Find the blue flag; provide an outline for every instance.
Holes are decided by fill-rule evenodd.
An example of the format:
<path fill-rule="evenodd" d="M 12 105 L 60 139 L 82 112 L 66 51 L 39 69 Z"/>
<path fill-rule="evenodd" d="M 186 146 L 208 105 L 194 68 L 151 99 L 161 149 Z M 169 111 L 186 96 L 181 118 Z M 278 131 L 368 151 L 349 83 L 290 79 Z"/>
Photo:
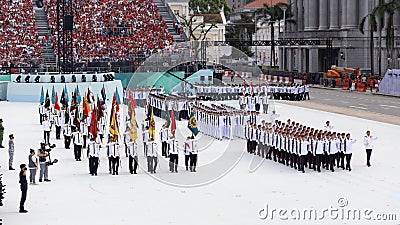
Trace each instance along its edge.
<path fill-rule="evenodd" d="M 67 87 L 66 84 L 64 89 L 65 99 L 66 104 L 67 106 L 69 102 L 68 89 L 67 91 Z"/>
<path fill-rule="evenodd" d="M 42 85 L 41 91 L 40 100 L 40 104 L 43 104 L 45 100 L 44 97 L 44 90 Z"/>
<path fill-rule="evenodd" d="M 195 118 L 194 113 L 192 112 L 189 119 L 188 123 L 188 127 L 195 136 L 199 133 L 199 131 L 197 127 L 197 122 Z"/>
<path fill-rule="evenodd" d="M 120 97 L 118 92 L 118 88 L 116 88 L 116 94 L 115 92 L 116 96 L 116 100 L 118 104 L 121 104 Z"/>
<path fill-rule="evenodd" d="M 53 85 L 52 89 L 52 93 L 51 102 L 54 104 L 56 101 L 56 95 L 54 85 Z"/>
<path fill-rule="evenodd" d="M 79 89 L 79 88 L 77 85 L 76 92 L 76 99 L 78 104 L 80 104 L 82 100 Z"/>

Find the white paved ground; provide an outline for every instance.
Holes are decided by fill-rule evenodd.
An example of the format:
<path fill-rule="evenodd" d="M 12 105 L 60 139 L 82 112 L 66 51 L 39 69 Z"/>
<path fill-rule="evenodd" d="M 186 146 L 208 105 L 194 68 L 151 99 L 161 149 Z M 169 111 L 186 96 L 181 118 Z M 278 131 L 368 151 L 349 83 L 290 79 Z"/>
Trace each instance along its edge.
<path fill-rule="evenodd" d="M 103 150 L 99 177 L 91 177 L 88 173 L 88 163 L 86 157 L 80 162 L 74 161 L 72 150 L 65 150 L 62 146 L 62 142 L 53 140 L 57 147 L 52 154 L 61 161 L 50 168 L 51 183 L 42 183 L 37 186 L 29 186 L 28 197 L 26 204 L 29 213 L 22 215 L 17 212 L 20 195 L 18 180 L 18 172 L 7 171 L 8 149 L 0 149 L 0 173 L 4 173 L 3 180 L 7 185 L 7 192 L 3 207 L 0 207 L 0 217 L 5 225 L 82 224 L 205 224 L 340 224 L 400 224 L 400 163 L 400 149 L 399 145 L 400 127 L 393 125 L 281 104 L 277 104 L 276 108 L 282 119 L 290 118 L 320 129 L 328 118 L 338 131 L 350 131 L 357 140 L 352 164 L 353 172 L 338 170 L 334 173 L 324 171 L 319 174 L 313 171 L 303 174 L 271 161 L 265 161 L 253 172 L 249 172 L 252 156 L 244 154 L 242 158 L 236 158 L 243 153 L 244 141 L 214 141 L 210 137 L 200 136 L 199 146 L 204 148 L 199 157 L 200 166 L 196 174 L 185 171 L 181 167 L 179 174 L 169 174 L 165 160 L 160 158 L 161 165 L 155 179 L 140 170 L 138 175 L 128 175 L 127 159 L 122 156 L 122 168 L 119 176 L 109 176 Z M 42 138 L 41 127 L 38 123 L 37 104 L 0 102 L 0 118 L 3 118 L 6 130 L 3 145 L 7 143 L 8 133 L 14 133 L 16 151 L 14 167 L 18 167 L 19 163 L 27 163 L 29 148 L 37 148 Z M 313 208 L 322 210 L 331 206 L 338 208 L 338 198 L 346 198 L 349 205 L 341 209 L 356 208 L 373 210 L 372 219 L 378 213 L 397 213 L 397 221 L 384 222 L 361 220 L 332 220 L 328 218 L 318 221 L 284 221 L 278 218 L 277 213 L 265 220 L 258 219 L 258 210 L 268 204 L 269 209 Z M 209 184 L 190 188 L 171 186 L 157 180 L 188 184 L 205 180 L 210 173 L 211 164 L 229 168 L 236 159 L 240 159 L 236 166 L 224 176 Z M 365 167 L 365 154 L 362 144 L 362 138 L 366 129 L 370 129 L 379 139 L 373 155 L 371 168 Z M 178 138 L 181 142 L 188 133 L 185 122 L 178 122 Z M 144 112 L 138 111 L 138 122 L 142 117 Z M 145 159 L 141 155 L 139 159 L 144 166 Z M 156 123 L 159 128 L 162 121 L 157 119 Z M 219 157 L 228 152 L 226 158 Z M 184 161 L 181 155 L 180 164 Z"/>

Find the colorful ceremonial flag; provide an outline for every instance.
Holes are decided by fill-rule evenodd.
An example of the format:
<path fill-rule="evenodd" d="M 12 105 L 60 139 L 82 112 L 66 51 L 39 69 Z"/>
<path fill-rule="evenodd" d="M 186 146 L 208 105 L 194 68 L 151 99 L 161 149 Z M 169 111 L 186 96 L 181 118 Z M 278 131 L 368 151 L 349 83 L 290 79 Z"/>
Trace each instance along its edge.
<path fill-rule="evenodd" d="M 40 104 L 44 104 L 45 99 L 44 94 L 43 86 L 42 85 L 41 91 L 40 100 Z"/>
<path fill-rule="evenodd" d="M 118 92 L 118 88 L 116 88 L 116 93 L 115 91 L 116 99 L 117 103 L 120 104 L 121 104 L 120 96 Z"/>
<path fill-rule="evenodd" d="M 98 131 L 97 122 L 98 121 L 97 118 L 97 112 L 96 105 L 92 111 L 90 126 L 90 131 L 88 131 L 92 134 L 92 138 L 93 136 L 94 140 L 96 140 Z"/>
<path fill-rule="evenodd" d="M 116 108 L 115 106 L 116 112 L 119 112 L 120 107 L 119 109 L 119 104 L 117 100 L 117 92 L 115 92 L 113 98 L 112 105 L 114 106 L 115 104 Z"/>
<path fill-rule="evenodd" d="M 155 123 L 154 116 L 153 107 L 152 109 L 150 119 L 150 124 L 149 129 L 150 137 L 155 140 Z"/>
<path fill-rule="evenodd" d="M 90 112 L 90 108 L 86 95 L 83 97 L 83 114 L 84 118 L 87 118 Z"/>
<path fill-rule="evenodd" d="M 175 136 L 176 126 L 176 121 L 174 113 L 174 108 L 172 108 L 171 114 L 170 119 L 171 117 L 171 132 L 173 136 Z"/>
<path fill-rule="evenodd" d="M 80 104 L 82 100 L 82 98 L 80 94 L 79 88 L 77 85 L 76 92 L 76 100 L 78 104 Z"/>
<path fill-rule="evenodd" d="M 60 100 L 60 102 L 64 107 L 66 105 L 65 98 L 65 93 L 63 88 Z"/>
<path fill-rule="evenodd" d="M 76 92 L 75 94 L 73 91 L 72 96 L 71 102 L 70 109 L 71 112 L 75 110 L 76 107 L 77 109 L 77 107 Z"/>
<path fill-rule="evenodd" d="M 138 135 L 138 126 L 135 116 L 135 111 L 134 107 L 131 111 L 130 118 L 130 132 L 129 134 L 132 140 L 135 141 L 137 139 Z"/>
<path fill-rule="evenodd" d="M 57 110 L 61 110 L 60 105 L 58 103 L 58 95 L 56 91 L 55 103 L 54 104 L 54 109 Z"/>
<path fill-rule="evenodd" d="M 69 97 L 68 92 L 66 84 L 64 90 L 65 96 L 65 100 L 67 106 L 69 102 Z"/>
<path fill-rule="evenodd" d="M 105 98 L 107 97 L 106 94 L 105 88 L 103 83 L 103 86 L 101 90 L 101 94 L 103 101 L 104 101 L 108 100 Z"/>
<path fill-rule="evenodd" d="M 46 108 L 50 107 L 50 103 L 51 105 L 49 96 L 48 91 L 48 89 L 46 92 L 46 94 L 44 106 L 44 108 Z"/>
<path fill-rule="evenodd" d="M 78 107 L 75 107 L 75 115 L 74 117 L 73 124 L 78 130 L 80 127 L 80 121 Z"/>
<path fill-rule="evenodd" d="M 56 95 L 54 86 L 53 84 L 52 90 L 52 94 L 51 101 L 54 105 L 55 104 L 56 98 L 56 96 L 54 95 Z"/>
<path fill-rule="evenodd" d="M 109 131 L 112 136 L 113 136 L 114 140 L 117 140 L 118 138 L 119 133 L 117 121 L 116 116 L 117 116 L 116 113 L 115 105 L 112 105 L 111 115 L 110 120 L 110 124 Z"/>
<path fill-rule="evenodd" d="M 101 117 L 103 117 L 102 103 L 101 102 L 99 99 L 98 95 L 97 98 L 97 120 L 100 120 Z"/>
<path fill-rule="evenodd" d="M 192 112 L 189 119 L 188 123 L 188 127 L 195 136 L 199 133 L 197 126 L 197 123 L 193 112 Z"/>

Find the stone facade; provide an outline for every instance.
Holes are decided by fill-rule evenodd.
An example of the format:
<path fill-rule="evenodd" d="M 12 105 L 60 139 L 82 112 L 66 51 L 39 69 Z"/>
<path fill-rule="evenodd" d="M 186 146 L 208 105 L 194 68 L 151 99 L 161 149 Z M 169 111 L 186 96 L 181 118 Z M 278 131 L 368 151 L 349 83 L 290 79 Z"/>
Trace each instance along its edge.
<path fill-rule="evenodd" d="M 333 53 L 332 64 L 341 67 L 361 68 L 365 69 L 370 68 L 369 37 L 369 29 L 367 23 L 365 26 L 365 32 L 363 36 L 359 31 L 359 24 L 363 17 L 370 13 L 377 4 L 378 0 L 288 0 L 288 4 L 292 4 L 292 10 L 296 23 L 287 25 L 285 38 L 327 39 L 333 39 Z M 284 55 L 286 60 L 279 60 L 280 68 L 291 71 L 296 70 L 300 72 L 324 72 L 329 66 L 328 54 L 325 50 L 326 46 L 292 46 L 284 47 L 279 48 L 279 58 L 282 59 Z M 395 55 L 399 57 L 393 64 L 393 67 L 400 68 L 400 18 L 398 12 L 395 16 L 394 21 L 396 39 L 395 48 Z M 384 41 L 386 33 L 386 28 L 383 32 L 382 51 L 382 74 L 384 74 L 388 66 L 388 59 Z M 378 34 L 375 32 L 375 63 L 376 73 L 378 73 Z"/>

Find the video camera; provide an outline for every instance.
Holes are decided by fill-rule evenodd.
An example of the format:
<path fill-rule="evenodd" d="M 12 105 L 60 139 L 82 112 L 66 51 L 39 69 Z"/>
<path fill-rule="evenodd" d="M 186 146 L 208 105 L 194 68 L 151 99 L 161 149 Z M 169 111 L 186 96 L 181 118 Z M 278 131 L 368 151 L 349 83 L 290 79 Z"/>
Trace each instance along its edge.
<path fill-rule="evenodd" d="M 51 150 L 57 146 L 55 144 L 49 145 L 44 144 L 46 143 L 40 143 L 41 147 L 41 149 L 49 153 L 50 153 Z"/>
<path fill-rule="evenodd" d="M 55 144 L 49 145 L 44 144 L 46 143 L 40 143 L 41 147 L 41 150 L 45 151 L 49 154 L 47 156 L 49 157 L 49 161 L 46 161 L 46 164 L 50 166 L 51 165 L 52 165 L 58 162 L 58 159 L 54 159 L 52 162 L 50 155 L 51 150 L 57 146 Z"/>

